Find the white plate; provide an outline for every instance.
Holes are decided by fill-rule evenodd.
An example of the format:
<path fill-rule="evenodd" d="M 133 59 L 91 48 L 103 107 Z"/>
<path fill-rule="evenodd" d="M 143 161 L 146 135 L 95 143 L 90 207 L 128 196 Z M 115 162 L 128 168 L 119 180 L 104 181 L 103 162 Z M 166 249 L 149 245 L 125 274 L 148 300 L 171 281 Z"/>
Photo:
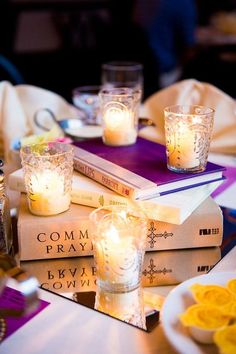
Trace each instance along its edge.
<path fill-rule="evenodd" d="M 164 303 L 161 313 L 161 320 L 165 334 L 172 345 L 180 354 L 204 354 L 209 352 L 212 353 L 218 353 L 217 348 L 213 345 L 201 345 L 194 341 L 188 334 L 187 329 L 182 326 L 179 320 L 179 315 L 185 311 L 187 307 L 194 303 L 189 287 L 194 283 L 207 284 L 212 284 L 225 285 L 229 279 L 236 278 L 236 272 L 223 272 L 219 273 L 211 273 L 192 278 L 180 284 L 169 293 Z"/>
<path fill-rule="evenodd" d="M 75 138 L 92 138 L 101 137 L 102 135 L 102 127 L 97 125 L 83 125 L 83 126 L 75 128 L 66 128 L 65 131 L 66 133 Z"/>

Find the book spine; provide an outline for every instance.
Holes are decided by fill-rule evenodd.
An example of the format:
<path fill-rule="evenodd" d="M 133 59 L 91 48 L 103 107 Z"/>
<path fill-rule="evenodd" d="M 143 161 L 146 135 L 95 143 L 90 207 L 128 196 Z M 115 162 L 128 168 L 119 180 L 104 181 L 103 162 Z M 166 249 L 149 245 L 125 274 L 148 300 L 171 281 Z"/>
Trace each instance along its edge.
<path fill-rule="evenodd" d="M 74 159 L 74 168 L 75 170 L 96 181 L 114 191 L 124 197 L 134 197 L 134 188 L 130 187 L 126 185 L 116 181 L 114 178 L 106 176 L 93 168 L 86 165 L 78 160 Z M 8 185 L 10 189 L 22 192 L 26 192 L 24 181 L 22 174 L 16 174 L 14 175 L 9 175 L 8 181 Z M 86 192 L 82 193 L 80 189 L 72 191 L 72 202 L 79 204 L 87 205 L 96 207 L 99 206 L 99 203 L 93 203 L 93 205 L 87 204 L 83 204 L 86 202 L 87 196 Z M 89 195 L 91 195 L 95 192 L 89 192 Z M 82 203 L 79 201 L 84 201 Z"/>
<path fill-rule="evenodd" d="M 136 197 L 136 192 L 134 187 L 130 186 L 127 184 L 117 180 L 117 178 L 113 177 L 108 173 L 106 171 L 102 171 L 95 168 L 87 162 L 82 161 L 76 157 L 74 157 L 74 169 L 79 172 L 94 180 L 110 189 L 123 196 L 135 199 Z"/>
<path fill-rule="evenodd" d="M 19 255 L 21 260 L 47 259 L 84 256 L 93 255 L 93 246 L 88 230 L 89 224 L 88 220 L 81 220 L 78 222 L 74 220 L 70 221 L 63 221 L 63 218 L 59 224 L 41 222 L 39 221 L 31 224 L 18 221 L 17 229 L 18 233 Z"/>
<path fill-rule="evenodd" d="M 61 218 L 59 224 L 41 221 L 39 217 L 34 223 L 23 222 L 25 220 L 18 221 L 18 238 L 20 258 L 22 260 L 45 259 L 86 256 L 93 255 L 93 248 L 89 228 L 89 222 L 88 218 L 81 220 L 74 219 L 70 220 Z M 222 242 L 223 228 L 223 216 L 218 206 L 213 214 L 195 214 L 180 225 L 176 225 L 153 220 L 149 220 L 147 235 L 146 251 L 164 250 L 190 248 L 219 246 Z"/>
<path fill-rule="evenodd" d="M 120 195 L 113 195 L 104 193 L 100 193 L 95 191 L 87 190 L 73 186 L 72 187 L 72 192 L 71 197 L 73 203 L 78 204 L 84 205 L 92 207 L 100 207 L 104 205 L 128 205 L 129 202 L 128 199 Z M 26 189 L 22 172 L 17 174 L 10 174 L 8 178 L 8 186 L 10 189 L 24 193 L 26 193 Z M 79 185 L 79 180 L 78 183 Z"/>
<path fill-rule="evenodd" d="M 134 200 L 123 197 L 125 196 L 117 194 L 103 193 L 89 190 L 89 189 L 78 188 L 77 186 L 72 186 L 71 199 L 72 203 L 78 204 L 95 208 L 100 207 L 106 205 L 120 205 L 124 206 L 133 205 Z M 22 173 L 16 174 L 10 174 L 8 180 L 8 186 L 11 190 L 20 191 L 18 192 L 26 193 L 25 185 Z M 134 201 L 139 203 L 143 203 L 140 201 Z M 80 170 L 77 168 L 78 172 Z M 156 205 L 154 203 L 153 207 Z M 79 180 L 78 182 L 77 184 L 79 184 Z"/>
<path fill-rule="evenodd" d="M 104 187 L 99 186 L 96 189 L 96 182 L 91 181 L 89 180 L 90 183 L 83 188 L 83 178 L 87 179 L 88 177 L 80 176 L 76 173 L 73 178 L 71 197 L 72 203 L 96 208 L 108 205 L 112 206 L 117 205 L 134 207 L 134 204 L 144 209 L 148 218 L 167 222 L 175 224 L 182 224 L 193 211 L 205 199 L 210 195 L 213 190 L 215 190 L 220 183 L 210 183 L 200 187 L 196 187 L 191 190 L 191 199 L 188 193 L 187 197 L 186 196 L 177 194 L 166 202 L 164 197 L 159 197 L 152 200 L 134 200 L 117 194 Z M 13 190 L 26 193 L 22 170 L 20 170 L 15 173 L 9 175 L 8 180 L 8 187 Z M 91 188 L 91 183 L 95 184 L 95 188 Z M 184 215 L 182 212 L 184 209 Z"/>
<path fill-rule="evenodd" d="M 223 238 L 223 215 L 220 207 L 215 204 L 212 204 L 212 209 L 203 213 L 199 212 L 194 212 L 183 224 L 179 225 L 153 220 L 149 220 L 149 225 L 147 233 L 147 244 L 146 251 L 176 249 L 193 248 L 203 247 L 220 246 Z"/>
<path fill-rule="evenodd" d="M 187 279 L 207 272 L 220 260 L 221 256 L 220 248 L 210 248 L 208 249 L 169 251 L 148 252 L 145 254 L 142 273 L 142 285 L 146 287 L 165 285 L 172 285 L 177 284 Z M 75 259 L 71 258 L 66 260 L 62 259 L 54 260 L 48 260 L 29 262 L 21 262 L 21 266 L 26 270 L 36 276 L 42 288 L 56 292 L 73 292 L 96 291 L 96 269 L 93 257 L 81 257 Z"/>
<path fill-rule="evenodd" d="M 98 192 L 87 187 L 86 189 L 78 186 L 80 186 L 80 182 L 74 174 L 73 178 L 77 182 L 72 184 L 71 199 L 72 203 L 86 206 L 90 207 L 97 208 L 107 205 L 114 206 L 114 205 L 127 206 L 133 207 L 135 202 L 135 204 L 145 209 L 145 212 L 148 218 L 153 219 L 162 220 L 162 216 L 165 221 L 172 222 L 176 224 L 180 224 L 180 215 L 179 208 L 174 207 L 169 205 L 161 205 L 161 209 L 158 202 L 135 200 L 131 199 L 109 191 L 102 191 Z M 8 187 L 19 192 L 26 193 L 24 181 L 22 172 L 15 174 L 10 174 L 8 178 Z"/>
<path fill-rule="evenodd" d="M 76 204 L 83 205 L 95 208 L 101 207 L 107 205 L 113 205 L 128 206 L 130 203 L 129 199 L 118 195 L 114 195 L 92 191 L 85 190 L 76 188 L 72 189 L 71 199 L 72 197 L 72 202 Z"/>

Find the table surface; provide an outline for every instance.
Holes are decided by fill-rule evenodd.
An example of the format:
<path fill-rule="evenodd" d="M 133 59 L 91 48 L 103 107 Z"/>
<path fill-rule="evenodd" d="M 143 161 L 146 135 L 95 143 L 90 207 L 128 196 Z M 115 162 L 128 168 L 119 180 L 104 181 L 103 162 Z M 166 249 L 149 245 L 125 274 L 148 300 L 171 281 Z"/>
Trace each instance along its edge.
<path fill-rule="evenodd" d="M 41 298 L 49 302 L 50 305 L 4 341 L 1 344 L 0 352 L 8 354 L 13 353 L 35 354 L 39 353 L 92 354 L 99 353 L 108 354 L 113 353 L 122 354 L 126 353 L 135 354 L 152 354 L 156 353 L 167 354 L 172 354 L 177 353 L 169 343 L 164 333 L 161 322 L 153 331 L 149 333 L 112 318 L 57 295 L 47 291 L 40 289 L 39 293 Z M 222 254 L 227 253 L 222 259 L 210 272 L 232 271 L 236 270 L 236 247 L 233 247 L 235 235 L 234 231 L 230 230 L 231 235 L 222 250 Z M 173 286 L 159 286 L 161 287 L 147 288 L 150 292 L 166 296 Z M 211 350 L 203 348 L 203 353 L 211 353 Z M 8 285 L 15 287 L 12 283 Z"/>
<path fill-rule="evenodd" d="M 107 354 L 116 353 L 122 354 L 126 353 L 137 354 L 176 353 L 166 339 L 161 323 L 150 333 L 145 332 L 134 327 L 87 308 L 44 290 L 40 290 L 40 297 L 50 302 L 49 306 L 2 343 L 0 352 L 5 354 L 14 353 L 34 354 L 39 353 L 50 354 L 54 353 L 77 354 L 94 354 L 100 353 Z M 233 248 L 210 272 L 232 271 L 236 269 L 236 248 Z"/>

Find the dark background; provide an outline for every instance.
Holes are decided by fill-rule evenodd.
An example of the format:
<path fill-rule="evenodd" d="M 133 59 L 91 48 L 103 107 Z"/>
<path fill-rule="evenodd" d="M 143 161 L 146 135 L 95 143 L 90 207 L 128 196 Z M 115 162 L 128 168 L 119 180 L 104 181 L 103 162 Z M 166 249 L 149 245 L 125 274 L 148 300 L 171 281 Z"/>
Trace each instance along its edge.
<path fill-rule="evenodd" d="M 158 90 L 158 70 L 144 33 L 141 28 L 133 22 L 134 0 L 11 0 L 0 0 L 0 53 L 10 60 L 18 70 L 23 79 L 10 74 L 0 67 L 0 79 L 10 80 L 13 84 L 22 83 L 30 84 L 51 90 L 58 93 L 70 101 L 72 89 L 77 86 L 100 84 L 101 63 L 112 60 L 130 60 L 142 62 L 144 69 L 144 98 Z M 211 45 L 201 45 L 197 43 L 194 57 L 185 64 L 182 78 L 194 78 L 214 84 L 232 96 L 236 98 L 236 88 L 235 79 L 236 59 L 235 44 L 217 46 Z M 211 15 L 220 10 L 229 11 L 235 11 L 235 0 L 197 0 L 196 4 L 198 13 L 198 25 L 208 25 Z M 50 25 L 53 29 L 54 37 L 47 30 L 48 26 L 45 19 L 50 20 Z M 36 24 L 37 15 L 39 17 Z"/>

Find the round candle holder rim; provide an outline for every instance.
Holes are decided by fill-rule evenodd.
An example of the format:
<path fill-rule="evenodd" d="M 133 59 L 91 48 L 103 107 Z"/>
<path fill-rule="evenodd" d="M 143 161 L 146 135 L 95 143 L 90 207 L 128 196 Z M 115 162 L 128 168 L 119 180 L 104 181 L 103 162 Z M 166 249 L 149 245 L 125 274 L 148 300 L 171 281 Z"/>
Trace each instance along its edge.
<path fill-rule="evenodd" d="M 143 70 L 143 66 L 142 64 L 138 62 L 126 61 L 113 61 L 109 62 L 102 64 L 102 68 L 105 69 L 112 69 L 116 71 L 122 71 L 125 69 L 127 69 L 131 71 L 134 71 L 138 69 Z"/>
<path fill-rule="evenodd" d="M 135 94 L 139 99 L 139 94 L 141 98 L 141 89 L 136 88 L 132 88 L 124 86 L 122 87 L 104 88 L 100 90 L 99 95 L 100 99 L 102 97 L 111 97 L 112 99 L 117 98 L 129 97 L 132 98 Z"/>
<path fill-rule="evenodd" d="M 146 214 L 142 209 L 136 208 L 130 208 L 126 206 L 117 206 L 119 205 L 114 206 L 106 205 L 108 206 L 103 206 L 96 209 L 92 211 L 89 215 L 89 220 L 95 222 L 97 222 L 99 213 L 101 214 L 103 212 L 105 217 L 109 212 L 109 216 L 111 214 L 117 215 L 116 214 L 120 213 L 121 214 L 123 210 L 126 214 L 127 215 L 133 218 L 136 218 L 143 221 L 147 222 L 148 218 Z"/>
<path fill-rule="evenodd" d="M 21 156 L 27 156 L 31 154 L 33 154 L 38 157 L 36 158 L 43 159 L 52 157 L 54 158 L 58 156 L 63 156 L 68 154 L 73 153 L 74 148 L 72 145 L 58 142 L 48 142 L 46 143 L 39 143 L 26 145 L 21 147 L 20 152 Z M 32 148 L 37 147 L 43 147 L 44 145 L 49 147 L 48 148 L 50 149 L 50 145 L 52 145 L 56 147 L 63 147 L 64 151 L 56 151 L 55 149 L 55 153 L 51 154 L 45 151 L 37 151 L 37 149 L 36 148 L 34 152 L 32 149 Z"/>
<path fill-rule="evenodd" d="M 164 108 L 164 113 L 169 114 L 173 114 L 176 116 L 197 116 L 204 116 L 211 115 L 215 113 L 215 109 L 212 108 L 207 106 L 201 105 L 184 105 L 178 104 L 180 105 L 171 105 Z M 183 107 L 181 108 L 191 109 L 196 109 L 198 108 L 202 110 L 207 110 L 204 112 L 189 112 L 189 113 L 184 111 L 182 112 L 178 112 L 177 109 Z"/>

